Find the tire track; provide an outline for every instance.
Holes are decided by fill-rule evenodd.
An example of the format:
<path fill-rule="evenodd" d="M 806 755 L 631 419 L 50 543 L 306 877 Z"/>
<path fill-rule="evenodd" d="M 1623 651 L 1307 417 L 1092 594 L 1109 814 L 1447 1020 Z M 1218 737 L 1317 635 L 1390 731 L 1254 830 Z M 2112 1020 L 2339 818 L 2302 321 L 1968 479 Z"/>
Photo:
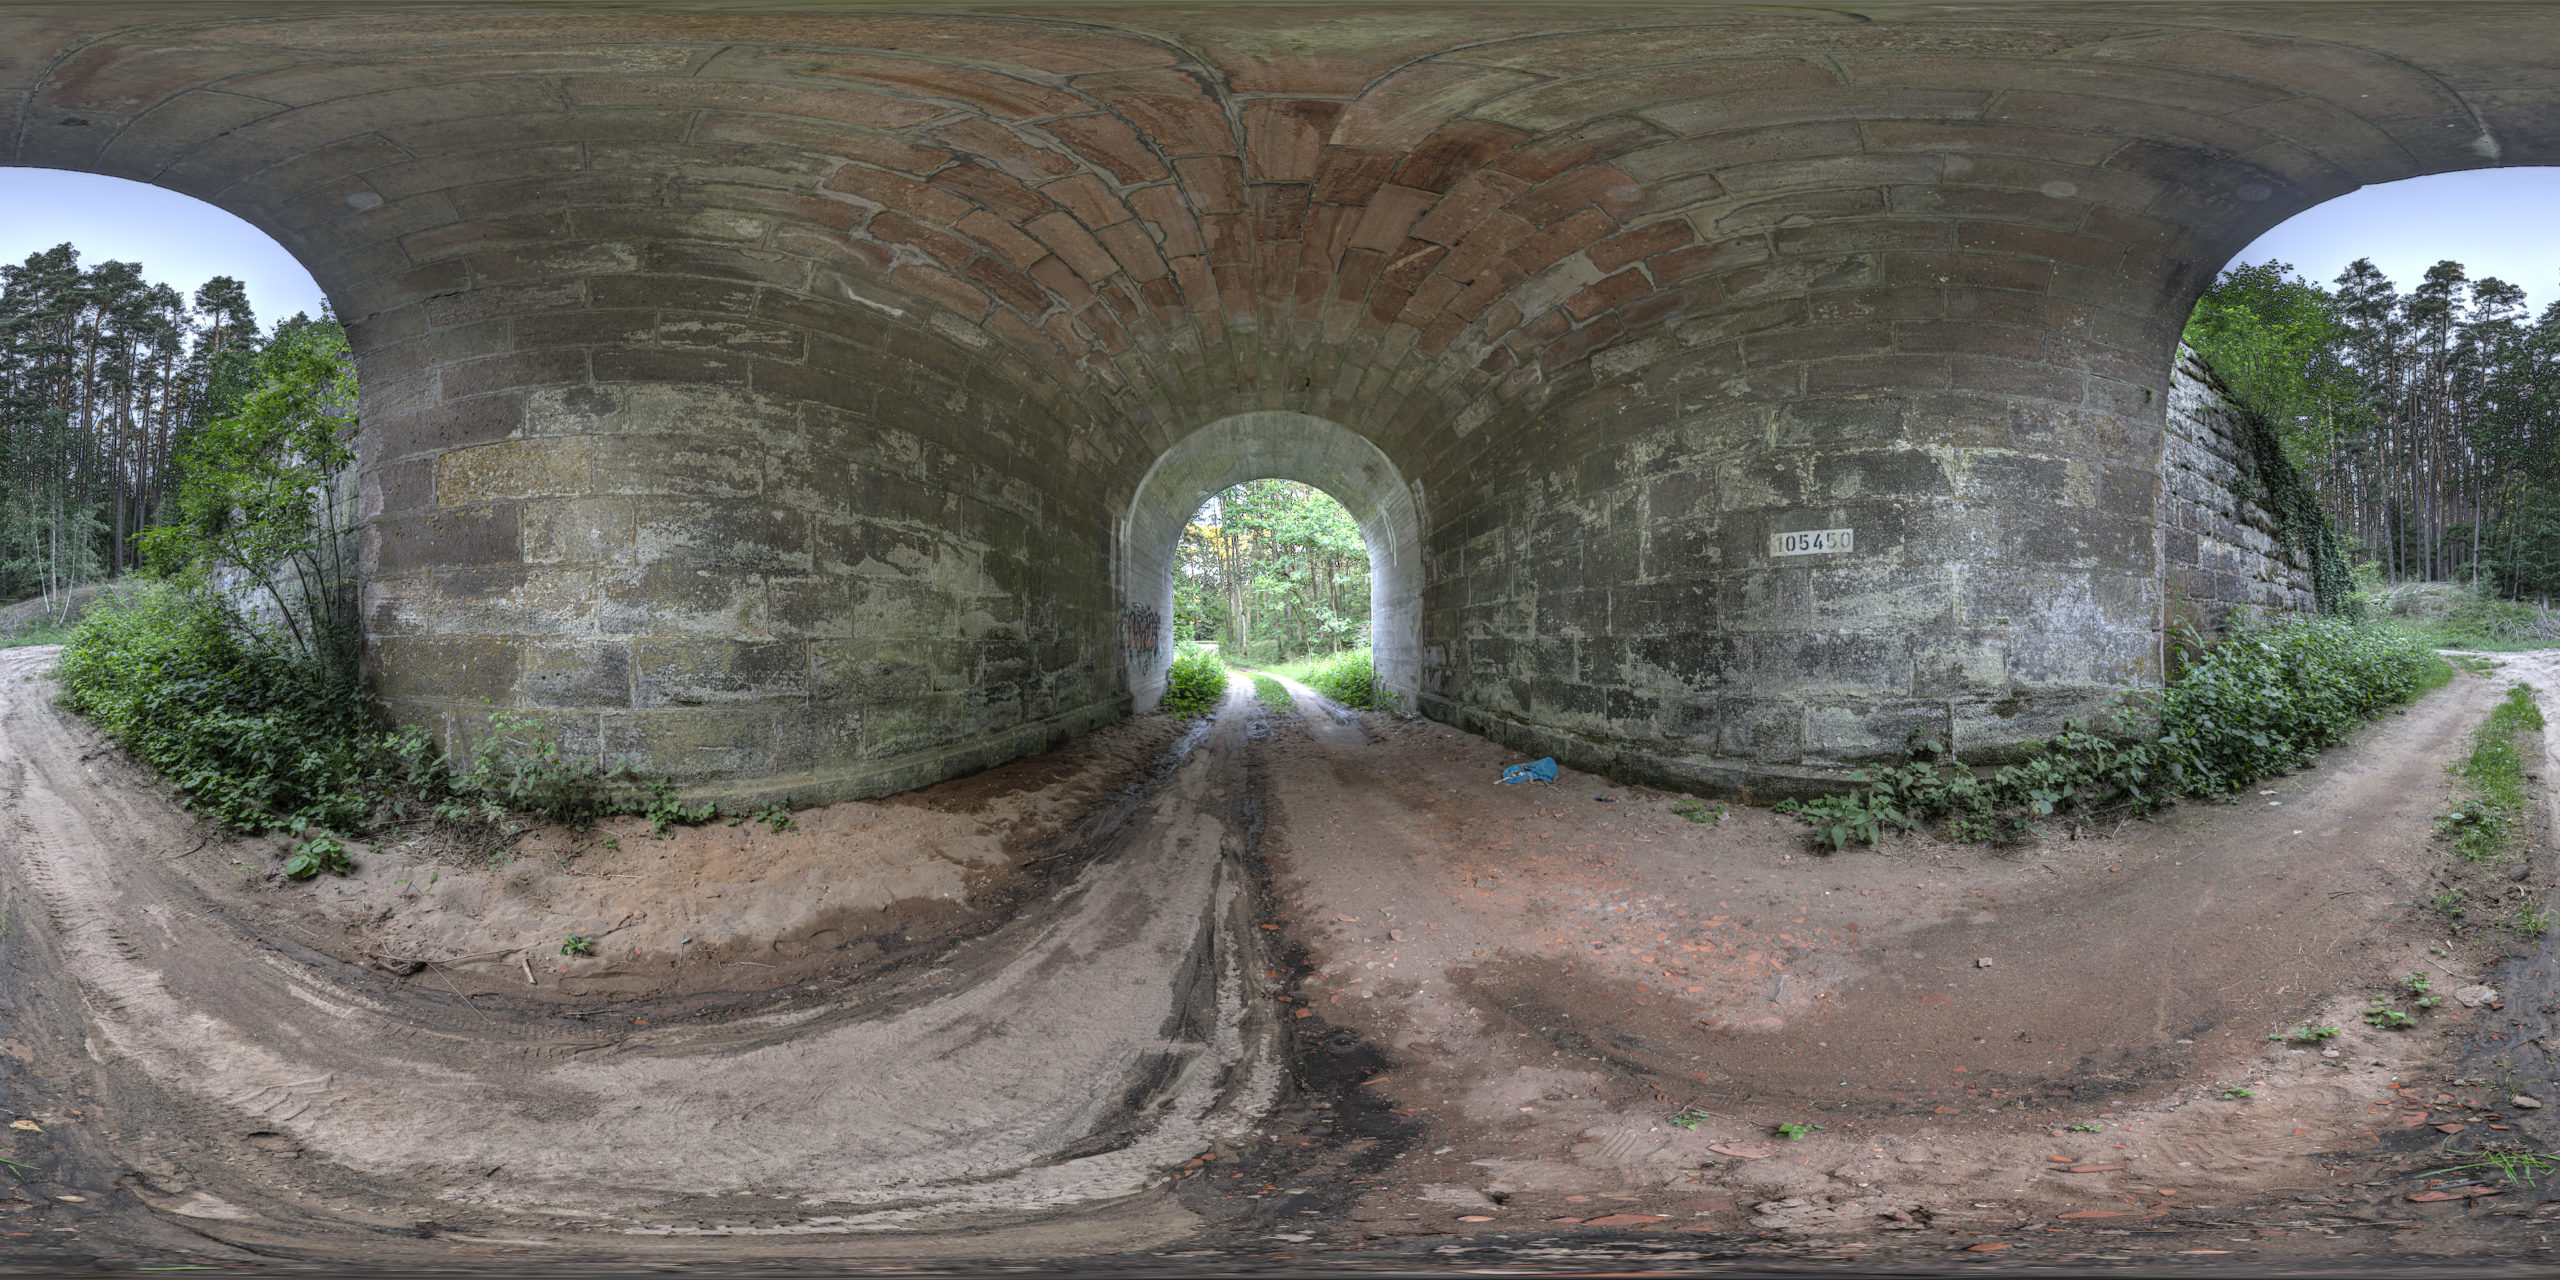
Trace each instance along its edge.
<path fill-rule="evenodd" d="M 611 1031 L 515 1011 L 459 1006 L 399 988 L 199 911 L 135 849 L 169 847 L 191 821 L 155 794 L 89 769 L 74 748 L 81 736 L 29 681 L 51 651 L 0 652 L 0 790 L 11 802 L 0 836 L 0 869 L 38 904 L 62 983 L 77 993 L 97 1070 L 158 1103 L 154 1123 L 125 1141 L 197 1154 L 176 1181 L 240 1210 L 238 1219 L 190 1225 L 235 1234 L 317 1229 L 334 1221 L 293 1189 L 545 1213 L 644 1236 L 802 1235 L 973 1224 L 1128 1198 L 1162 1183 L 1164 1170 L 1249 1129 L 1280 1087 L 1275 1019 L 1246 993 L 1256 957 L 1248 890 L 1220 798 L 1241 774 L 1244 720 L 1232 707 L 1107 852 L 1049 900 L 887 988 L 728 1021 Z M 304 1154 L 280 1180 L 273 1164 L 246 1180 L 214 1158 L 254 1131 Z M 343 1227 L 377 1231 L 379 1212 L 349 1213 Z"/>

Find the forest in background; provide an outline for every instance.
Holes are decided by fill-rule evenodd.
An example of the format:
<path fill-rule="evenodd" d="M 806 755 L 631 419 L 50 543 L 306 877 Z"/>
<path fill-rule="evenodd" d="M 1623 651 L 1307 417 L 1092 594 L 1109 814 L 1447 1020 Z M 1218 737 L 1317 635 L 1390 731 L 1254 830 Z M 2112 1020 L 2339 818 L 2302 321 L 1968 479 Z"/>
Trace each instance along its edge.
<path fill-rule="evenodd" d="M 2184 334 L 2247 408 L 2271 428 L 2369 582 L 2455 582 L 2494 599 L 2545 604 L 2560 596 L 2560 301 L 2529 316 L 2521 288 L 2493 278 L 2470 280 L 2459 262 L 2441 261 L 2405 294 L 2368 260 L 2358 260 L 2326 287 L 2307 281 L 2285 263 L 2245 264 L 2228 269 L 2199 303 Z"/>
<path fill-rule="evenodd" d="M 72 590 L 140 566 L 139 533 L 168 517 L 167 505 L 179 487 L 174 461 L 207 424 L 234 411 L 254 382 L 262 338 L 241 282 L 217 275 L 191 296 L 145 279 L 140 264 L 110 261 L 83 267 L 76 249 L 67 243 L 0 268 L 0 481 L 0 601 L 34 598 L 57 602 Z"/>
<path fill-rule="evenodd" d="M 1184 642 L 1215 641 L 1226 655 L 1239 662 L 1274 662 L 1365 647 L 1369 639 L 1370 567 L 1366 545 L 1355 522 L 1337 500 L 1312 486 L 1284 479 L 1261 479 L 1238 484 L 1206 502 L 1185 530 L 1176 555 L 1175 636 Z"/>

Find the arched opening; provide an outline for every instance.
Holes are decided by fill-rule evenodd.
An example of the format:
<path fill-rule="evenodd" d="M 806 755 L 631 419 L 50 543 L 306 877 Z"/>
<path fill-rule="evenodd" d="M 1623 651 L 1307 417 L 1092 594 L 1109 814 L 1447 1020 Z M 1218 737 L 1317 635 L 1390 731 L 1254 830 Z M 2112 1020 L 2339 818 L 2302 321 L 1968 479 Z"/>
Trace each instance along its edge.
<path fill-rule="evenodd" d="M 10 481 L 0 503 L 0 635 L 54 638 L 104 584 L 143 566 L 145 530 L 172 518 L 182 451 L 211 421 L 235 411 L 266 343 L 327 309 L 308 271 L 265 231 L 191 196 L 121 178 L 58 169 L 0 168 L 0 203 L 12 211 L 0 234 L 0 470 Z"/>
<path fill-rule="evenodd" d="M 2560 169 L 2527 168 L 2448 173 L 2371 186 L 2295 215 L 2240 251 L 2199 301 L 2183 332 L 2230 404 L 2237 435 L 2259 434 L 2264 459 L 2240 485 L 2235 513 L 2275 515 L 2274 540 L 2328 578 L 2319 605 L 2337 608 L 2353 586 L 2368 600 L 2437 629 L 2446 644 L 2560 639 L 2544 603 L 2560 593 L 2560 381 L 2549 369 L 2560 350 L 2560 254 L 2542 233 L 2541 212 L 2560 191 Z M 2293 487 L 2300 512 L 2271 511 Z M 2181 445 L 2174 409 L 2170 448 Z"/>
<path fill-rule="evenodd" d="M 1365 540 L 1345 507 L 1321 488 L 1277 477 L 1242 482 L 1209 498 L 1183 532 L 1174 564 L 1175 610 L 1167 619 L 1178 647 L 1196 642 L 1215 644 L 1229 663 L 1270 668 L 1274 674 L 1312 683 L 1336 661 L 1370 651 L 1370 566 Z M 1365 707 L 1371 700 L 1365 693 L 1347 687 L 1338 696 Z"/>
<path fill-rule="evenodd" d="M 1335 498 L 1358 525 L 1370 562 L 1370 638 L 1379 687 L 1409 709 L 1419 691 L 1421 556 L 1419 496 L 1376 444 L 1335 424 L 1308 414 L 1270 411 L 1236 415 L 1210 424 L 1182 440 L 1156 460 L 1138 486 L 1119 530 L 1116 567 L 1123 614 L 1118 648 L 1135 708 L 1152 709 L 1161 697 L 1173 644 L 1175 557 L 1184 529 L 1208 499 L 1246 481 L 1276 477 L 1304 482 Z"/>

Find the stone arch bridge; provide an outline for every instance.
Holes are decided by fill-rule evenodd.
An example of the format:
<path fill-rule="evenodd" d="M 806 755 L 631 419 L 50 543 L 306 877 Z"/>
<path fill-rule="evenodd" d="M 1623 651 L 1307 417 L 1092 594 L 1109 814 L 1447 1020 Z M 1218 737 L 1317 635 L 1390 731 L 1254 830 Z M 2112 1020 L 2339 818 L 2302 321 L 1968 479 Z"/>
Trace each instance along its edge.
<path fill-rule="evenodd" d="M 2281 4 L 1028 6 L 261 4 L 16 4 L 0 12 L 0 162 L 114 174 L 202 197 L 263 227 L 310 268 L 350 327 L 359 360 L 368 672 L 394 716 L 464 730 L 491 704 L 539 712 L 581 746 L 733 795 L 858 796 L 913 786 L 1044 746 L 1123 714 L 1150 688 L 1144 612 L 1162 601 L 1161 478 L 1287 475 L 1334 487 L 1404 559 L 1381 579 L 1382 651 L 1423 712 L 1583 764 L 1692 787 L 1780 789 L 1928 731 L 1980 752 L 2038 733 L 2159 671 L 2162 619 L 2180 606 L 2182 546 L 2163 516 L 2164 423 L 2178 325 L 2226 257 L 2278 220 L 2362 184 L 2454 169 L 2560 160 L 2560 10 L 2512 5 Z"/>

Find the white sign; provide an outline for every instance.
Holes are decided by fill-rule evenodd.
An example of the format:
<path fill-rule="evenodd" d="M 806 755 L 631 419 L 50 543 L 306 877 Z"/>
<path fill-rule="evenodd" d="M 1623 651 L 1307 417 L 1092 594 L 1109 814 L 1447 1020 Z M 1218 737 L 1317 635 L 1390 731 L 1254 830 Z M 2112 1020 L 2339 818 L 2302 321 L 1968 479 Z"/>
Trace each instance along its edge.
<path fill-rule="evenodd" d="M 1853 549 L 1853 531 L 1849 528 L 1772 534 L 1770 553 L 1774 556 L 1806 555 L 1849 552 Z"/>

